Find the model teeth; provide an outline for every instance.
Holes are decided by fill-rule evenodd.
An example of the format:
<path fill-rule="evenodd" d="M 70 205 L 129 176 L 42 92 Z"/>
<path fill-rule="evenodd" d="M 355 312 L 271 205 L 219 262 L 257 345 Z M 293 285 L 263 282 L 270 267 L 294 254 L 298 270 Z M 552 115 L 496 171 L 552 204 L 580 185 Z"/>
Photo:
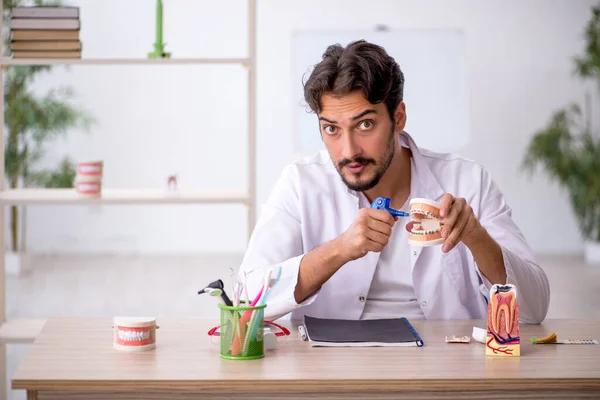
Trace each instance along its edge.
<path fill-rule="evenodd" d="M 434 234 L 440 232 L 440 229 L 432 229 L 426 230 L 420 229 L 419 230 L 420 226 L 415 226 L 411 231 L 411 233 L 419 235 L 425 235 Z"/>
<path fill-rule="evenodd" d="M 421 230 L 422 231 L 412 231 L 413 234 L 421 235 L 425 235 L 432 234 L 439 232 L 439 230 L 429 230 L 425 231 Z"/>
<path fill-rule="evenodd" d="M 135 331 L 119 331 L 118 334 L 120 340 L 125 341 L 141 341 L 146 340 L 150 338 L 150 332 L 148 331 L 143 332 Z"/>
<path fill-rule="evenodd" d="M 410 213 L 413 217 L 416 214 L 418 214 L 426 216 L 427 218 L 434 219 L 440 219 L 440 217 L 427 210 L 413 209 L 412 210 L 411 208 Z"/>

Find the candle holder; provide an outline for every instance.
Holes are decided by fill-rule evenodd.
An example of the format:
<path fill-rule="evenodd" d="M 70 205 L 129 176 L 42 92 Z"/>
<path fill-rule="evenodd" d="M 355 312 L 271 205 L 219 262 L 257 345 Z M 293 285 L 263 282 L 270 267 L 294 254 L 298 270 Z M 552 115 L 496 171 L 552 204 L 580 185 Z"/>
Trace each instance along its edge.
<path fill-rule="evenodd" d="M 165 52 L 165 47 L 166 43 L 163 42 L 163 7 L 162 0 L 157 0 L 156 13 L 156 39 L 154 45 L 154 51 L 149 53 L 148 54 L 148 58 L 171 58 L 171 53 Z"/>

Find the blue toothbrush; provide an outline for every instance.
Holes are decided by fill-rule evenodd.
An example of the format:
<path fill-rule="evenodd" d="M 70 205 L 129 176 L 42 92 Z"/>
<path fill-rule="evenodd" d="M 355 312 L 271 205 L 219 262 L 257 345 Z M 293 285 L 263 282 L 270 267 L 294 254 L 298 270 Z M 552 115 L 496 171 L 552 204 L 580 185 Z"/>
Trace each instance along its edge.
<path fill-rule="evenodd" d="M 370 208 L 375 209 L 380 209 L 388 211 L 392 216 L 405 217 L 409 217 L 410 215 L 409 213 L 391 208 L 390 206 L 391 202 L 391 198 L 382 197 L 378 197 L 371 204 Z"/>

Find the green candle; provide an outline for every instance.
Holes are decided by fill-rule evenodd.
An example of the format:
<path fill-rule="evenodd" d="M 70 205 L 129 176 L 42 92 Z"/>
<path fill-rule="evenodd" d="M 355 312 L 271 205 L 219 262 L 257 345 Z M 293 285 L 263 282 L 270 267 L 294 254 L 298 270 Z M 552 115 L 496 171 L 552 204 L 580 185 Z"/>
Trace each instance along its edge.
<path fill-rule="evenodd" d="M 157 0 L 156 21 L 157 26 L 156 27 L 156 42 L 158 43 L 162 43 L 163 37 L 163 7 L 162 0 Z"/>
<path fill-rule="evenodd" d="M 165 51 L 165 46 L 163 42 L 163 7 L 162 0 L 157 0 L 156 7 L 156 40 L 154 44 L 154 50 L 148 54 L 148 58 L 170 58 L 171 54 Z"/>

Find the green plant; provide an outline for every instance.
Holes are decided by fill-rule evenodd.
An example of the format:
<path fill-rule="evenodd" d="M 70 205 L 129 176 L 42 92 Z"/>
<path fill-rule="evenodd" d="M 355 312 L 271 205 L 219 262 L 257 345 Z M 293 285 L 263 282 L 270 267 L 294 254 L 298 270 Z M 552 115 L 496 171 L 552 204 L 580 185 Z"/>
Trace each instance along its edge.
<path fill-rule="evenodd" d="M 594 134 L 590 123 L 585 119 L 580 105 L 572 103 L 563 109 L 554 112 L 547 126 L 535 133 L 526 151 L 522 167 L 531 173 L 540 165 L 552 180 L 568 191 L 571 206 L 579 223 L 580 231 L 585 238 L 591 241 L 600 242 L 600 135 Z M 575 68 L 574 73 L 583 79 L 587 78 L 597 80 L 597 87 L 600 88 L 600 7 L 592 7 L 592 16 L 585 30 L 586 45 L 584 56 L 574 58 Z"/>
<path fill-rule="evenodd" d="M 53 89 L 40 98 L 31 88 L 37 77 L 52 70 L 51 65 L 14 65 L 6 68 L 4 84 L 5 130 L 5 176 L 9 189 L 37 187 L 52 188 L 71 188 L 76 174 L 74 162 L 68 157 L 64 158 L 55 169 L 40 169 L 35 167 L 45 154 L 47 145 L 54 140 L 66 134 L 70 128 L 79 126 L 85 128 L 89 126 L 92 120 L 83 109 L 76 106 L 70 101 L 73 97 L 73 90 L 68 87 Z M 3 17 L 4 27 L 9 27 L 11 9 L 22 5 L 53 6 L 61 6 L 61 1 L 36 0 L 31 3 L 21 0 L 3 0 L 4 13 Z M 18 206 L 11 206 L 10 218 L 11 248 L 14 253 L 20 249 L 18 237 L 19 211 Z M 7 28 L 4 33 L 4 46 L 6 55 L 10 55 L 10 36 Z"/>

